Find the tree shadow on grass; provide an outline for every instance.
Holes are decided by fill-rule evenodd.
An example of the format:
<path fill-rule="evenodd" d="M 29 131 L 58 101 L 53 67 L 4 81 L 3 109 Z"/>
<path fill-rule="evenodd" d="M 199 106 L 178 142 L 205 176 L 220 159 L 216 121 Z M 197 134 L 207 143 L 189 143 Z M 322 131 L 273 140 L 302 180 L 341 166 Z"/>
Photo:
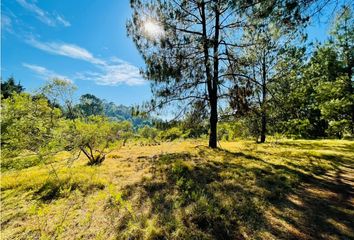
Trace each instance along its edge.
<path fill-rule="evenodd" d="M 119 231 L 130 231 L 129 238 L 170 239 L 232 239 L 265 238 L 270 235 L 277 239 L 326 239 L 330 237 L 342 239 L 350 239 L 353 235 L 353 220 L 352 189 L 350 185 L 342 181 L 341 166 L 343 159 L 331 158 L 337 168 L 337 174 L 334 178 L 328 179 L 322 178 L 327 171 L 314 171 L 304 172 L 292 165 L 287 166 L 268 162 L 251 154 L 241 153 L 222 150 L 210 150 L 201 148 L 195 156 L 188 153 L 163 154 L 149 159 L 153 177 L 144 179 L 139 183 L 129 186 L 124 189 L 125 200 L 133 202 L 136 212 L 144 213 L 134 217 L 133 221 L 138 222 L 142 231 L 133 231 L 129 229 L 134 224 L 128 223 L 122 226 Z M 156 218 L 154 235 L 148 228 L 147 219 Z M 243 161 L 252 161 L 259 164 L 246 165 Z M 212 159 L 216 155 L 220 156 L 222 161 Z M 147 230 L 152 235 L 146 238 Z M 234 160 L 239 158 L 244 159 L 240 162 Z M 269 213 L 274 217 L 269 219 Z"/>
<path fill-rule="evenodd" d="M 295 229 L 291 235 L 288 228 L 280 228 L 269 222 L 268 228 L 272 234 L 278 238 L 285 239 L 354 239 L 354 194 L 353 188 L 354 178 L 346 176 L 354 173 L 354 167 L 344 156 L 329 154 L 323 154 L 313 157 L 323 159 L 331 162 L 335 169 L 330 171 L 310 161 L 308 173 L 303 172 L 299 166 L 295 164 L 291 165 L 293 168 L 283 165 L 268 163 L 265 169 L 251 169 L 257 176 L 256 184 L 270 191 L 269 195 L 264 195 L 268 201 L 269 205 L 276 209 L 275 217 L 282 220 L 291 228 Z M 295 197 L 299 201 L 292 201 Z M 253 158 L 254 161 L 260 161 L 256 158 Z M 262 159 L 261 163 L 266 163 Z M 271 171 L 264 170 L 271 169 Z"/>
<path fill-rule="evenodd" d="M 104 184 L 99 182 L 95 183 L 87 182 L 77 182 L 73 181 L 69 178 L 64 178 L 60 179 L 56 178 L 48 178 L 34 193 L 33 198 L 41 201 L 45 203 L 50 203 L 51 201 L 66 197 L 73 191 L 78 190 L 83 194 L 87 195 L 96 191 L 97 190 L 101 190 L 105 188 Z"/>
<path fill-rule="evenodd" d="M 140 183 L 125 189 L 125 195 L 126 199 L 133 199 L 135 195 L 140 195 L 134 205 L 141 209 L 150 209 L 145 213 L 147 218 L 158 217 L 161 230 L 158 238 L 164 239 L 244 239 L 240 233 L 239 222 L 246 222 L 250 225 L 253 225 L 253 229 L 257 229 L 263 220 L 262 212 L 253 198 L 254 194 L 236 183 L 223 183 L 222 172 L 230 168 L 239 172 L 241 176 L 243 171 L 241 166 L 222 164 L 212 161 L 206 162 L 197 156 L 178 154 L 165 154 L 159 156 L 157 161 L 151 159 L 153 167 L 157 169 L 154 173 L 154 177 L 150 179 L 146 179 Z M 138 238 L 142 236 L 129 236 Z M 127 224 L 126 228 L 130 228 Z"/>
<path fill-rule="evenodd" d="M 298 232 L 304 233 L 304 239 L 354 239 L 354 209 L 352 199 L 353 195 L 351 186 L 336 181 L 314 178 L 310 178 L 309 181 L 301 183 L 299 187 L 294 189 L 293 193 L 289 197 L 274 205 L 278 211 L 275 214 L 276 217 L 283 220 Z M 277 232 L 278 237 L 282 238 L 289 235 L 287 231 L 282 232 L 270 226 L 273 232 Z"/>

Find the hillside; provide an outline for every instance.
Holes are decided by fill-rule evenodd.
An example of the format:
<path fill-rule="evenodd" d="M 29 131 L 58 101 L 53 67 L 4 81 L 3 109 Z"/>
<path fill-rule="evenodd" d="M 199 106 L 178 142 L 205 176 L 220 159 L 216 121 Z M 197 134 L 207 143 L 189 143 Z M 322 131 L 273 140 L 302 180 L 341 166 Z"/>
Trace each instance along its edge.
<path fill-rule="evenodd" d="M 134 127 L 137 127 L 147 125 L 151 125 L 152 120 L 148 118 L 146 119 L 140 118 L 142 117 L 134 116 L 132 115 L 132 111 L 131 107 L 129 107 L 119 104 L 121 105 L 116 105 L 116 104 L 112 102 L 108 102 L 104 100 L 103 101 L 103 106 L 104 112 L 103 110 L 104 115 L 108 117 L 113 120 L 120 121 L 125 121 L 123 120 L 131 121 Z"/>

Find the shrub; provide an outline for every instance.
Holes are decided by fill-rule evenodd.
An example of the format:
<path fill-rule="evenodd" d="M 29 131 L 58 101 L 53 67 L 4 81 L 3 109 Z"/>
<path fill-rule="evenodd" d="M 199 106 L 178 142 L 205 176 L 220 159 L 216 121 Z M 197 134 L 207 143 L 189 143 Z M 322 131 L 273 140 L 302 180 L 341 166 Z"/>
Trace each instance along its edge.
<path fill-rule="evenodd" d="M 164 131 L 159 134 L 160 139 L 167 141 L 172 141 L 176 139 L 181 137 L 183 133 L 178 127 L 174 127 L 169 129 L 165 131 Z"/>
<path fill-rule="evenodd" d="M 2 115 L 1 120 L 1 125 L 2 135 L 1 139 L 2 155 L 4 158 L 11 157 L 16 157 L 24 151 L 29 151 L 44 156 L 52 152 L 57 151 L 59 146 L 61 145 L 60 131 L 61 119 L 60 121 L 61 111 L 57 108 L 53 108 L 49 105 L 48 100 L 43 97 L 33 97 L 27 93 L 15 94 L 10 98 L 4 99 L 1 104 Z"/>
<path fill-rule="evenodd" d="M 218 139 L 222 140 L 231 141 L 235 140 L 237 137 L 240 138 L 244 138 L 249 136 L 250 134 L 249 126 L 247 126 L 245 121 L 243 120 L 237 120 L 239 121 L 231 122 L 223 122 L 218 125 Z"/>
<path fill-rule="evenodd" d="M 344 119 L 343 120 L 337 121 L 330 121 L 329 124 L 328 128 L 326 132 L 328 135 L 329 136 L 333 136 L 338 138 L 342 138 L 345 134 L 347 132 L 349 132 L 350 124 L 350 123 L 348 120 Z"/>
<path fill-rule="evenodd" d="M 158 135 L 158 130 L 155 128 L 145 125 L 145 126 L 139 129 L 138 132 L 141 137 L 151 140 L 155 140 Z"/>
<path fill-rule="evenodd" d="M 106 156 L 110 151 L 117 141 L 119 139 L 121 139 L 122 134 L 129 130 L 128 126 L 123 126 L 116 122 L 110 122 L 107 118 L 100 116 L 91 116 L 86 119 L 76 119 L 73 123 L 73 131 L 72 131 L 74 139 L 73 140 L 74 147 L 80 149 L 89 160 L 88 165 L 97 165 L 103 162 Z"/>
<path fill-rule="evenodd" d="M 305 138 L 309 137 L 309 133 L 311 130 L 312 126 L 309 120 L 307 119 L 304 120 L 300 119 L 294 119 L 290 120 L 285 123 L 286 133 L 291 136 L 300 137 L 305 137 Z"/>

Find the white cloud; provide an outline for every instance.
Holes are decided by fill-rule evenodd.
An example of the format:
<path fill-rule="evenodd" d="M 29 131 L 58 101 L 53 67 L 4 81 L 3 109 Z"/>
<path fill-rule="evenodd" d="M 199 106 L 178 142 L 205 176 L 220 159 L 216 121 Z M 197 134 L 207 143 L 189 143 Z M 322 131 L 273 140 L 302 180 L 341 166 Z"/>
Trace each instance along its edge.
<path fill-rule="evenodd" d="M 67 77 L 63 75 L 57 74 L 56 72 L 49 70 L 46 68 L 42 66 L 25 63 L 22 63 L 23 66 L 29 69 L 35 73 L 41 78 L 46 80 L 54 78 L 59 78 L 68 81 L 72 82 L 72 80 Z"/>
<path fill-rule="evenodd" d="M 58 14 L 56 18 L 57 20 L 57 21 L 64 25 L 66 27 L 72 26 L 70 25 L 72 24 L 68 21 L 64 19 L 65 18 L 59 15 Z"/>
<path fill-rule="evenodd" d="M 25 41 L 32 46 L 39 49 L 49 53 L 68 57 L 85 61 L 90 63 L 95 66 L 96 71 L 89 71 L 76 73 L 75 79 L 86 80 L 90 80 L 94 82 L 99 85 L 106 85 L 113 86 L 121 84 L 134 85 L 141 85 L 147 83 L 140 74 L 139 68 L 121 59 L 114 57 L 112 57 L 106 60 L 99 58 L 94 57 L 94 55 L 87 50 L 79 46 L 73 44 L 53 42 L 41 42 L 32 37 Z"/>
<path fill-rule="evenodd" d="M 83 60 L 94 64 L 100 64 L 104 66 L 105 62 L 101 60 L 94 57 L 90 52 L 85 49 L 73 44 L 62 43 L 54 42 L 41 42 L 32 37 L 26 40 L 26 42 L 32 46 L 39 49 L 47 52 L 53 54 L 65 56 L 72 58 L 77 59 Z"/>
<path fill-rule="evenodd" d="M 27 0 L 17 0 L 17 1 L 22 7 L 35 14 L 36 17 L 41 21 L 49 26 L 53 26 L 52 27 L 59 25 L 58 24 L 64 25 L 63 26 L 67 27 L 71 25 L 70 22 L 69 22 L 62 17 L 58 15 L 59 16 L 55 16 L 45 11 L 40 8 L 34 3 L 27 2 Z"/>
<path fill-rule="evenodd" d="M 122 84 L 126 84 L 130 86 L 141 85 L 147 83 L 140 74 L 140 69 L 135 66 L 121 60 L 120 59 L 121 63 L 110 63 L 106 65 L 99 67 L 101 71 L 90 71 L 82 73 L 77 73 L 76 78 L 82 80 L 91 80 L 96 82 L 96 84 L 101 85 L 114 86 Z"/>
<path fill-rule="evenodd" d="M 2 29 L 7 31 L 11 33 L 13 33 L 13 30 L 12 21 L 10 17 L 3 14 L 1 16 L 1 27 Z"/>

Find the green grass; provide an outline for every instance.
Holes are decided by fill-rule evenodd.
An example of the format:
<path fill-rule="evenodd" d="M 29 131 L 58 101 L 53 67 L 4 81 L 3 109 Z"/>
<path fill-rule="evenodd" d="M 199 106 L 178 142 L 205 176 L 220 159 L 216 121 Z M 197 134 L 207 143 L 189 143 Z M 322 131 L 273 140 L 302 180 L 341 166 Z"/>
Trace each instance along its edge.
<path fill-rule="evenodd" d="M 177 141 L 148 146 L 130 144 L 108 155 L 106 160 L 102 165 L 93 167 L 86 165 L 86 160 L 81 158 L 69 166 L 58 155 L 51 165 L 41 164 L 35 166 L 29 165 L 24 167 L 8 168 L 2 173 L 1 186 L 1 214 L 2 239 L 262 239 L 354 239 L 354 202 L 352 190 L 354 186 L 354 142 L 341 140 L 284 140 L 263 144 L 257 144 L 251 141 L 221 142 L 221 148 L 214 150 L 207 148 L 205 141 L 190 140 L 185 142 Z"/>

